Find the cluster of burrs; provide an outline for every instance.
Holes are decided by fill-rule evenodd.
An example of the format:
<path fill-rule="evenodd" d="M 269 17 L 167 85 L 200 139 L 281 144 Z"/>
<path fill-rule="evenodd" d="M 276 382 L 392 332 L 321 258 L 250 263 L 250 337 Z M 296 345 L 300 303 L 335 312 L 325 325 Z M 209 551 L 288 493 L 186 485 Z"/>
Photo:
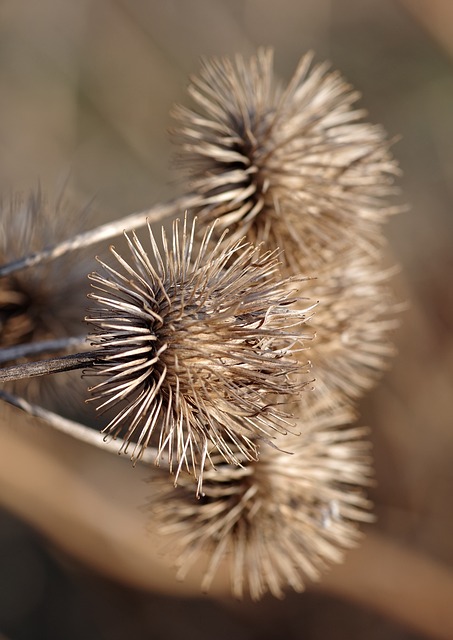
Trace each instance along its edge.
<path fill-rule="evenodd" d="M 0 258 L 7 264 L 0 270 L 0 335 L 4 367 L 0 378 L 13 386 L 1 395 L 22 407 L 18 394 L 28 393 L 20 379 L 77 368 L 92 376 L 91 399 L 107 421 L 102 433 L 135 461 L 152 461 L 149 508 L 151 524 L 177 553 L 180 576 L 201 560 L 206 565 L 202 587 L 207 589 L 221 564 L 228 563 L 233 594 L 260 598 L 267 590 L 279 597 L 287 586 L 302 591 L 306 578 L 314 579 L 359 539 L 358 523 L 371 519 L 363 489 L 370 481 L 371 465 L 365 429 L 353 426 L 357 401 L 373 385 L 392 353 L 390 335 L 395 326 L 396 308 L 388 282 L 391 271 L 384 268 L 382 226 L 395 209 L 387 204 L 397 170 L 384 129 L 363 122 L 364 112 L 353 107 L 358 96 L 340 75 L 304 56 L 286 88 L 273 77 L 271 51 L 259 51 L 256 57 L 207 60 L 189 87 L 193 107 L 176 107 L 173 138 L 178 147 L 177 164 L 183 174 L 185 195 L 172 202 L 65 239 L 65 207 L 48 205 L 41 196 L 11 200 L 1 210 Z M 83 291 L 80 252 L 125 230 L 128 250 L 122 255 L 111 246 L 111 261 L 99 261 L 98 271 L 91 273 L 88 350 L 31 362 L 38 349 L 57 352 L 82 343 L 74 331 L 84 306 L 73 292 Z M 155 232 L 156 221 L 180 212 L 170 235 Z M 45 236 L 53 230 L 56 244 L 48 249 Z M 43 417 L 45 411 L 27 402 L 28 409 Z M 145 240 L 132 230 L 145 226 Z"/>

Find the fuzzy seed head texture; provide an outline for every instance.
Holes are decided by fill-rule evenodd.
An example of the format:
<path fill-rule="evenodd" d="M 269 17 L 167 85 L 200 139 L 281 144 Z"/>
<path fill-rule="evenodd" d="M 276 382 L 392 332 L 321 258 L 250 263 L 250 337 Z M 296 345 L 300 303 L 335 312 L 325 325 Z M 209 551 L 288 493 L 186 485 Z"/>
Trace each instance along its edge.
<path fill-rule="evenodd" d="M 185 218 L 183 225 L 175 221 L 171 240 L 162 230 L 162 249 L 158 244 L 149 226 L 150 253 L 146 251 L 136 235 L 126 236 L 131 258 L 128 262 L 112 248 L 116 268 L 101 262 L 105 275 L 95 273 L 90 276 L 95 291 L 89 295 L 97 304 L 86 320 L 95 328 L 90 340 L 98 347 L 99 359 L 91 373 L 103 379 L 90 389 L 100 411 L 116 409 L 104 432 L 115 437 L 121 434 L 125 441 L 124 450 L 132 449 L 131 459 L 137 460 L 149 444 L 158 447 L 157 462 L 165 457 L 177 481 L 182 468 L 189 470 L 198 478 L 200 492 L 203 469 L 215 450 L 228 464 L 237 465 L 244 460 L 257 460 L 259 453 L 259 444 L 287 431 L 291 424 L 287 413 L 280 409 L 282 395 L 287 400 L 298 396 L 305 383 L 297 381 L 302 367 L 295 354 L 312 335 L 303 329 L 308 309 L 296 309 L 287 281 L 275 279 L 279 264 L 275 253 L 264 252 L 241 241 L 211 243 L 214 227 L 209 225 L 199 248 L 194 248 L 195 222 L 191 226 Z"/>
<path fill-rule="evenodd" d="M 74 281 L 82 282 L 86 274 L 75 268 L 81 257 L 77 259 L 58 259 L 53 262 L 20 271 L 0 279 L 0 292 L 2 304 L 1 346 L 10 346 L 36 338 L 43 339 L 67 335 L 78 324 L 80 331 L 80 320 L 76 321 L 77 315 L 73 313 L 75 304 L 70 304 L 73 297 L 84 300 L 83 292 L 79 295 Z M 0 263 L 9 262 L 42 249 L 46 246 L 65 238 L 71 223 L 63 196 L 49 202 L 38 188 L 28 195 L 16 194 L 0 202 Z"/>
<path fill-rule="evenodd" d="M 392 338 L 400 323 L 399 318 L 403 306 L 397 303 L 390 282 L 395 273 L 395 268 L 384 267 L 381 252 L 364 250 L 361 246 L 352 247 L 347 253 L 334 254 L 326 264 L 316 272 L 316 277 L 308 278 L 300 284 L 299 295 L 318 301 L 309 324 L 316 334 L 310 345 L 310 358 L 315 390 L 304 398 L 305 404 L 316 406 L 321 397 L 335 405 L 339 395 L 346 401 L 357 401 L 367 391 L 375 385 L 395 354 Z"/>
<path fill-rule="evenodd" d="M 86 275 L 92 268 L 92 262 L 82 250 L 78 255 L 64 255 L 51 262 L 20 270 L 10 275 L 0 278 L 0 348 L 12 348 L 19 345 L 83 334 L 83 311 L 86 307 Z M 28 194 L 17 193 L 0 201 L 0 263 L 7 263 L 31 254 L 67 238 L 70 234 L 78 231 L 88 210 L 78 209 L 64 190 L 53 198 L 46 197 L 39 187 Z M 52 405 L 58 401 L 60 387 L 68 381 L 70 373 L 59 376 L 36 378 L 11 383 L 14 389 L 32 398 L 39 398 L 42 403 L 45 396 Z M 81 402 L 81 395 L 76 399 Z"/>
<path fill-rule="evenodd" d="M 371 483 L 371 463 L 365 428 L 347 426 L 355 419 L 351 410 L 338 405 L 335 411 L 326 408 L 309 420 L 300 418 L 296 423 L 300 433 L 277 438 L 277 447 L 263 446 L 259 462 L 245 461 L 241 469 L 214 458 L 215 468 L 206 469 L 202 497 L 198 500 L 194 495 L 192 478 L 183 472 L 176 489 L 170 488 L 163 475 L 153 475 L 149 507 L 151 515 L 150 526 L 159 530 L 171 553 L 176 554 L 179 578 L 183 579 L 194 565 L 205 567 L 202 589 L 207 591 L 220 568 L 226 562 L 229 570 L 232 595 L 240 598 L 249 596 L 256 601 L 269 591 L 276 597 L 282 597 L 287 587 L 302 592 L 307 579 L 316 581 L 330 564 L 342 561 L 344 550 L 355 546 L 361 538 L 359 523 L 373 521 L 369 511 L 370 504 L 364 496 L 363 487 Z"/>
<path fill-rule="evenodd" d="M 287 87 L 282 87 L 273 75 L 273 55 L 271 50 L 261 50 L 248 61 L 241 56 L 205 61 L 198 76 L 192 78 L 189 93 L 195 104 L 193 110 L 179 105 L 172 111 L 177 123 L 173 137 L 179 148 L 175 161 L 185 176 L 191 190 L 199 195 L 197 214 L 202 223 L 218 220 L 217 233 L 228 227 L 235 238 L 245 235 L 253 243 L 265 241 L 267 248 L 283 250 L 282 260 L 293 266 L 293 272 L 300 273 L 300 263 L 306 268 L 304 258 L 308 256 L 312 266 L 325 249 L 339 250 L 353 242 L 375 244 L 378 226 L 397 208 L 388 206 L 386 199 L 393 191 L 393 179 L 398 170 L 389 150 L 390 144 L 383 128 L 363 122 L 364 111 L 353 107 L 359 96 L 339 73 L 330 71 L 327 64 L 312 65 L 312 54 L 304 55 Z"/>

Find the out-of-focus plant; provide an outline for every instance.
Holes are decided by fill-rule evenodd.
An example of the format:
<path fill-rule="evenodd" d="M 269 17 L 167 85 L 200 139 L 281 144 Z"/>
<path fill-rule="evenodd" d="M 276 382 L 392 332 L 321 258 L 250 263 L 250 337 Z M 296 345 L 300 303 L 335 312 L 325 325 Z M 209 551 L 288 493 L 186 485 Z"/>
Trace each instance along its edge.
<path fill-rule="evenodd" d="M 383 224 L 396 209 L 387 204 L 397 170 L 384 129 L 363 122 L 364 112 L 353 107 L 358 96 L 338 73 L 329 72 L 327 65 L 312 66 L 312 55 L 304 57 L 286 88 L 273 77 L 271 51 L 261 51 L 248 62 L 241 57 L 207 61 L 189 88 L 195 106 L 175 108 L 178 163 L 186 179 L 184 195 L 175 201 L 74 236 L 50 247 L 46 237 L 30 243 L 34 230 L 48 226 L 33 198 L 11 213 L 11 207 L 2 210 L 1 230 L 5 239 L 14 227 L 14 253 L 6 239 L 1 246 L 4 267 L 0 268 L 1 330 L 2 380 L 8 382 L 79 368 L 94 380 L 91 399 L 109 416 L 104 438 L 120 441 L 115 449 L 160 466 L 150 469 L 149 527 L 176 549 L 181 577 L 200 559 L 208 560 L 201 586 L 207 589 L 221 564 L 228 564 L 232 593 L 260 598 L 267 590 L 280 597 L 288 586 L 302 591 L 306 578 L 317 580 L 324 569 L 360 539 L 358 523 L 372 519 L 363 489 L 370 481 L 371 465 L 365 429 L 354 427 L 356 402 L 378 378 L 392 352 L 390 334 L 395 326 L 396 309 L 383 259 Z M 72 322 L 80 320 L 83 305 L 72 294 L 81 250 L 149 222 L 149 243 L 143 245 L 135 234 L 126 235 L 130 256 L 112 250 L 115 263 L 100 263 L 104 274 L 91 273 L 93 306 L 86 317 L 91 329 L 83 350 L 29 363 L 31 356 L 44 355 L 71 346 Z M 42 409 L 35 397 L 25 403 L 16 386 L 2 397 L 77 437 L 103 446 L 91 431 Z M 158 239 L 151 226 L 165 217 L 183 214 L 185 208 L 198 217 L 197 223 L 174 223 L 172 236 Z M 65 212 L 59 207 L 51 219 L 65 227 Z M 22 282 L 34 282 L 26 304 Z M 58 269 L 55 282 L 48 271 Z"/>

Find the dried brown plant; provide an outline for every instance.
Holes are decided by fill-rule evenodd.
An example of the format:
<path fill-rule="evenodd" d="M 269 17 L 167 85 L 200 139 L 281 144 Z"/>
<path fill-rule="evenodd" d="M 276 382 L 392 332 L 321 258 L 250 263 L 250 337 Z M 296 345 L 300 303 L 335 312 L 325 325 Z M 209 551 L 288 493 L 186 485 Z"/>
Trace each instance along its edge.
<path fill-rule="evenodd" d="M 363 122 L 364 111 L 353 107 L 359 96 L 338 72 L 331 72 L 326 64 L 312 65 L 312 54 L 302 57 L 293 77 L 284 89 L 274 76 L 272 50 L 261 50 L 247 62 L 242 56 L 204 61 L 200 74 L 192 79 L 188 92 L 196 104 L 193 110 L 179 105 L 172 112 L 178 123 L 173 136 L 178 146 L 177 163 L 186 177 L 190 189 L 199 195 L 197 210 L 201 223 L 218 220 L 217 232 L 229 228 L 237 238 L 246 235 L 254 243 L 264 241 L 269 249 L 284 250 L 283 259 L 297 273 L 315 268 L 326 260 L 323 252 L 340 252 L 352 244 L 375 245 L 377 228 L 395 209 L 388 206 L 385 198 L 393 192 L 393 177 L 399 171 L 389 152 L 389 142 L 382 127 Z"/>
<path fill-rule="evenodd" d="M 246 234 L 253 242 L 262 241 L 267 249 L 282 249 L 282 275 L 299 274 L 314 277 L 301 285 L 302 294 L 320 302 L 311 323 L 317 334 L 310 351 L 316 385 L 314 400 L 329 393 L 333 406 L 338 400 L 338 394 L 356 400 L 376 381 L 392 355 L 391 334 L 396 325 L 397 308 L 388 283 L 390 270 L 383 268 L 382 224 L 397 208 L 388 206 L 387 197 L 394 191 L 393 179 L 398 170 L 389 150 L 390 144 L 383 128 L 364 122 L 365 111 L 353 108 L 359 96 L 337 72 L 330 72 L 327 64 L 313 65 L 311 53 L 304 56 L 287 87 L 283 88 L 273 75 L 271 50 L 262 50 L 248 61 L 240 57 L 205 61 L 198 77 L 193 77 L 189 90 L 196 108 L 177 107 L 174 112 L 178 125 L 174 137 L 179 146 L 178 162 L 192 189 L 199 194 L 198 214 L 202 222 L 216 219 L 218 232 L 228 226 L 236 234 Z"/>
<path fill-rule="evenodd" d="M 176 482 L 182 468 L 192 469 L 201 486 L 202 471 L 214 448 L 229 463 L 237 465 L 245 460 L 258 460 L 259 443 L 287 431 L 291 424 L 288 414 L 279 407 L 281 396 L 291 399 L 299 396 L 304 384 L 297 382 L 301 368 L 294 352 L 304 348 L 301 340 L 312 337 L 302 328 L 308 309 L 296 310 L 290 282 L 277 279 L 279 263 L 276 256 L 239 241 L 209 244 L 215 226 L 207 227 L 199 250 L 194 250 L 195 224 L 189 226 L 186 219 L 182 228 L 175 222 L 170 242 L 163 231 L 161 251 L 149 226 L 150 252 L 143 247 L 136 235 L 126 236 L 131 255 L 129 263 L 112 248 L 117 268 L 101 263 L 107 275 L 90 275 L 95 292 L 89 296 L 98 303 L 86 320 L 97 329 L 91 338 L 98 351 L 93 374 L 104 379 L 91 388 L 100 410 L 115 407 L 115 415 L 104 431 L 115 436 L 124 433 L 125 449 L 132 442 L 134 460 L 139 458 L 149 444 L 158 443 L 157 461 L 167 452 Z"/>
<path fill-rule="evenodd" d="M 53 261 L 28 269 L 20 270 L 0 278 L 0 348 L 4 349 L 2 356 L 2 363 L 25 362 L 31 357 L 21 356 L 20 346 L 43 341 L 51 341 L 57 344 L 60 338 L 62 353 L 68 348 L 68 337 L 81 336 L 85 331 L 80 311 L 86 306 L 87 285 L 86 274 L 93 262 L 82 251 L 76 255 L 65 255 Z M 18 193 L 4 199 L 0 205 L 0 261 L 6 263 L 40 250 L 53 242 L 58 242 L 79 228 L 85 215 L 85 211 L 77 210 L 63 191 L 53 199 L 46 198 L 39 187 L 26 195 Z M 14 382 L 14 388 L 34 398 L 48 397 L 51 402 L 58 398 L 59 380 L 51 377 Z M 82 403 L 82 394 L 76 400 Z"/>
<path fill-rule="evenodd" d="M 297 423 L 298 435 L 279 436 L 276 443 L 286 451 L 263 445 L 259 462 L 247 462 L 241 469 L 227 464 L 217 456 L 213 460 L 215 467 L 204 471 L 203 498 L 194 498 L 193 480 L 188 474 L 181 474 L 176 490 L 170 490 L 165 476 L 153 476 L 151 509 L 154 529 L 159 526 L 163 537 L 173 552 L 177 550 L 180 577 L 184 577 L 195 564 L 206 567 L 202 586 L 206 591 L 219 568 L 226 561 L 229 570 L 232 592 L 237 598 L 248 595 L 257 600 L 268 591 L 280 598 L 288 585 L 298 591 L 303 590 L 306 579 L 318 580 L 322 571 L 331 563 L 342 561 L 344 549 L 355 546 L 360 538 L 357 524 L 371 519 L 361 487 L 369 483 L 371 473 L 369 447 L 365 439 L 368 430 L 348 426 L 354 419 L 353 412 L 338 405 L 334 411 L 322 410 L 311 420 L 300 418 Z"/>
<path fill-rule="evenodd" d="M 86 318 L 91 328 L 92 350 L 36 367 L 34 374 L 83 366 L 96 379 L 90 390 L 99 413 L 107 413 L 106 439 L 123 438 L 118 450 L 130 453 L 134 462 L 153 453 L 153 461 L 166 468 L 152 470 L 152 525 L 179 553 L 180 577 L 198 562 L 206 562 L 203 586 L 206 590 L 223 563 L 229 565 L 232 593 L 257 599 L 268 591 L 281 598 L 287 586 L 302 591 L 307 578 L 317 580 L 326 566 L 343 558 L 343 551 L 359 541 L 358 523 L 371 520 L 363 489 L 370 481 L 370 461 L 365 429 L 350 426 L 355 418 L 354 404 L 387 364 L 396 309 L 388 284 L 390 272 L 383 268 L 382 223 L 396 210 L 387 204 L 397 170 L 384 129 L 362 121 L 365 112 L 353 106 L 359 95 L 327 65 L 312 65 L 312 55 L 304 56 L 286 89 L 273 76 L 271 51 L 263 50 L 246 62 L 242 57 L 207 61 L 189 89 L 196 108 L 177 107 L 174 112 L 178 125 L 173 137 L 179 145 L 178 161 L 188 181 L 187 193 L 181 199 L 199 219 L 194 223 L 174 221 L 171 237 L 156 238 L 148 221 L 149 237 L 144 245 L 134 232 L 124 235 L 130 252 L 127 259 L 112 247 L 113 265 L 99 260 L 103 273 L 91 273 L 93 307 Z M 39 252 L 5 268 L 5 295 L 12 297 L 10 283 L 23 275 L 39 278 L 34 288 L 38 293 L 52 270 L 57 269 L 62 294 L 54 298 L 58 308 L 73 314 L 74 301 L 66 305 L 67 283 L 56 260 L 79 254 L 80 248 L 118 234 L 120 229 L 146 220 L 145 211 L 64 241 L 47 250 L 28 241 L 28 223 L 17 230 L 19 254 Z M 30 332 L 26 314 L 16 313 L 18 321 L 8 340 L 34 342 L 47 336 Z M 177 202 L 155 207 L 153 222 L 174 211 Z M 28 411 L 58 426 L 58 417 L 28 405 Z M 65 423 L 80 438 L 84 426 Z M 315 391 L 301 393 L 314 376 Z M 71 332 L 73 317 L 63 327 Z M 4 253 L 5 261 L 19 257 Z M 169 482 L 169 469 L 176 487 Z"/>
<path fill-rule="evenodd" d="M 314 392 L 307 395 L 305 401 L 316 406 L 322 398 L 334 407 L 341 397 L 349 401 L 356 401 L 377 382 L 395 354 L 393 336 L 399 324 L 402 305 L 397 303 L 391 283 L 396 268 L 384 267 L 381 252 L 366 250 L 357 245 L 345 253 L 332 254 L 331 259 L 318 270 L 316 276 L 301 283 L 299 295 L 308 295 L 311 299 L 319 301 L 309 322 L 311 328 L 317 333 L 310 346 L 309 354 L 314 380 Z"/>

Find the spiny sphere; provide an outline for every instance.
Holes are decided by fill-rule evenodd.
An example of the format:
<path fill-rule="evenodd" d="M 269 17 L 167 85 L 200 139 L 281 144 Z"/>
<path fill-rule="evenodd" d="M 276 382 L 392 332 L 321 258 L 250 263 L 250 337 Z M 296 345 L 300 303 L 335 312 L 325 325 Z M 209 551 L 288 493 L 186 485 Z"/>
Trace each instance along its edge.
<path fill-rule="evenodd" d="M 310 320 L 310 327 L 317 333 L 310 346 L 310 356 L 314 381 L 314 391 L 306 396 L 305 408 L 309 404 L 315 407 L 321 397 L 329 398 L 333 405 L 338 399 L 338 393 L 344 398 L 355 400 L 374 385 L 395 352 L 390 337 L 399 324 L 397 316 L 399 308 L 389 282 L 396 269 L 382 267 L 380 252 L 365 250 L 359 245 L 345 253 L 332 254 L 329 261 L 318 270 L 316 276 L 301 283 L 300 295 L 319 301 Z"/>
<path fill-rule="evenodd" d="M 198 77 L 193 78 L 188 91 L 197 106 L 192 110 L 179 105 L 172 113 L 179 123 L 173 136 L 180 149 L 176 162 L 188 178 L 192 192 L 199 194 L 198 216 L 203 223 L 218 219 L 218 233 L 227 227 L 238 237 L 246 236 L 253 243 L 264 241 L 269 249 L 285 250 L 281 259 L 292 265 L 296 273 L 307 268 L 307 256 L 311 267 L 322 261 L 324 249 L 339 250 L 351 243 L 374 244 L 377 226 L 394 210 L 386 205 L 385 198 L 393 191 L 392 184 L 397 167 L 389 152 L 389 143 L 382 127 L 362 122 L 365 111 L 352 108 L 359 96 L 337 72 L 329 72 L 327 64 L 312 66 L 312 54 L 303 57 L 292 79 L 285 89 L 274 79 L 272 50 L 261 50 L 247 62 L 241 57 L 205 61 Z"/>
<path fill-rule="evenodd" d="M 306 579 L 318 580 L 322 571 L 332 563 L 342 561 L 344 549 L 355 546 L 361 537 L 357 523 L 373 520 L 368 511 L 370 505 L 364 496 L 362 486 L 369 484 L 371 476 L 369 446 L 365 439 L 367 429 L 347 427 L 354 417 L 351 411 L 337 406 L 335 411 L 323 410 L 310 420 L 300 419 L 297 424 L 301 434 L 277 438 L 276 446 L 285 448 L 291 455 L 277 448 L 263 447 L 259 463 L 249 462 L 240 468 L 217 461 L 216 469 L 205 470 L 204 495 L 199 501 L 193 496 L 193 480 L 186 474 L 182 474 L 176 491 L 169 489 L 164 477 L 153 475 L 150 505 L 153 529 L 157 527 L 168 545 L 170 554 L 176 552 L 179 578 L 184 578 L 194 565 L 206 567 L 202 587 L 207 591 L 216 573 L 224 562 L 228 563 L 232 592 L 237 598 L 249 595 L 256 601 L 268 591 L 280 598 L 288 586 L 302 592 Z"/>
<path fill-rule="evenodd" d="M 7 347 L 11 352 L 18 345 L 82 334 L 84 329 L 80 311 L 86 306 L 86 275 L 93 263 L 80 251 L 78 256 L 64 255 L 49 263 L 37 265 L 32 268 L 20 270 L 8 276 L 0 278 L 0 348 Z M 85 212 L 77 210 L 64 193 L 54 199 L 47 199 L 39 188 L 26 195 L 16 194 L 2 200 L 0 204 L 0 263 L 6 263 L 41 250 L 50 244 L 63 240 L 80 225 L 80 216 Z M 28 396 L 38 396 L 42 404 L 44 395 L 51 397 L 53 405 L 61 394 L 61 385 L 67 383 L 69 374 L 59 376 L 35 378 L 14 383 L 14 389 L 22 393 L 26 390 Z"/>
<path fill-rule="evenodd" d="M 170 244 L 163 231 L 161 251 L 149 227 L 151 254 L 147 253 L 135 234 L 126 237 L 132 257 L 130 264 L 111 247 L 118 264 L 117 269 L 102 263 L 107 277 L 95 273 L 90 276 L 96 292 L 89 296 L 99 304 L 86 320 L 97 328 L 91 340 L 99 347 L 99 362 L 94 368 L 94 374 L 106 378 L 91 389 L 101 411 L 114 407 L 116 413 L 104 431 L 115 436 L 124 433 L 125 449 L 133 442 L 132 459 L 136 460 L 150 443 L 158 447 L 157 461 L 166 455 L 176 482 L 182 468 L 190 469 L 199 480 L 198 491 L 201 491 L 202 471 L 213 450 L 233 465 L 258 457 L 260 439 L 265 441 L 289 429 L 289 417 L 278 408 L 282 396 L 295 398 L 303 386 L 293 380 L 301 369 L 294 354 L 302 347 L 301 340 L 310 336 L 301 331 L 307 309 L 295 310 L 288 283 L 273 280 L 273 276 L 279 269 L 275 254 L 264 253 L 239 241 L 210 245 L 213 227 L 208 228 L 198 250 L 193 249 L 195 224 L 189 228 L 185 221 L 182 231 L 176 221 Z"/>
<path fill-rule="evenodd" d="M 80 263 L 80 255 L 77 260 L 60 258 L 51 263 L 20 271 L 0 279 L 1 319 L 0 346 L 10 346 L 35 339 L 43 339 L 66 335 L 80 325 L 80 308 L 76 308 L 70 301 L 77 299 L 83 308 L 85 292 L 79 293 L 79 287 L 75 286 L 76 280 L 80 286 L 86 276 L 82 270 L 74 268 Z M 55 202 L 47 201 L 39 189 L 26 196 L 18 194 L 0 202 L 0 263 L 9 262 L 31 253 L 41 250 L 51 242 L 56 242 L 65 238 L 69 226 L 74 226 L 68 216 L 67 205 L 62 198 L 57 198 Z"/>

